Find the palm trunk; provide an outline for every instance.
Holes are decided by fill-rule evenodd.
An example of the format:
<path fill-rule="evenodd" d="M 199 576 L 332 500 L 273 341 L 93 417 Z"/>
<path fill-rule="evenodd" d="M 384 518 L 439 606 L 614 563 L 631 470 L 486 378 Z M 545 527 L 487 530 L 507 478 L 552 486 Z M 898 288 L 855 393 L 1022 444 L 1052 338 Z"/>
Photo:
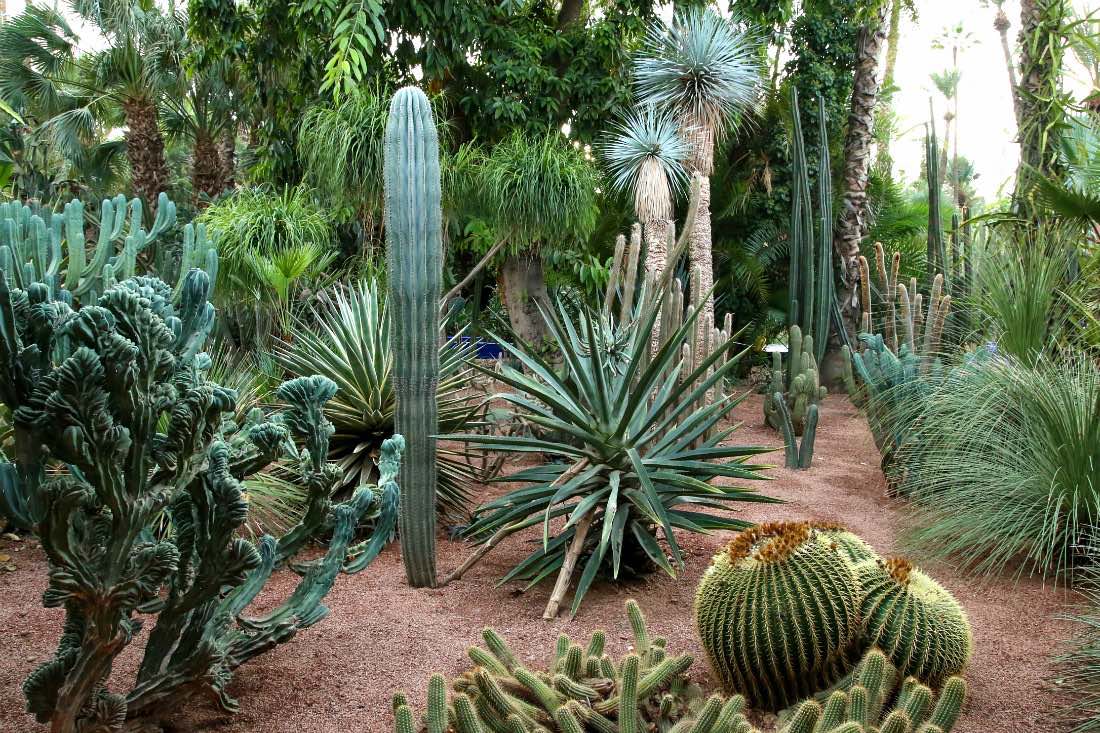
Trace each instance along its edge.
<path fill-rule="evenodd" d="M 158 195 L 166 189 L 169 176 L 164 154 L 164 141 L 159 126 L 159 118 L 155 105 L 145 100 L 127 100 L 123 105 L 128 130 L 125 136 L 127 148 L 127 156 L 131 167 L 132 187 L 135 195 L 142 200 L 149 213 L 155 213 Z"/>
<path fill-rule="evenodd" d="M 667 265 L 669 238 L 674 226 L 674 222 L 667 219 L 653 219 L 645 222 L 644 226 L 646 242 L 645 272 L 658 276 L 663 272 Z"/>
<path fill-rule="evenodd" d="M 890 5 L 888 29 L 886 41 L 887 47 L 882 89 L 889 90 L 893 88 L 900 40 L 900 27 L 902 0 L 894 0 Z M 892 169 L 893 160 L 890 152 L 891 130 L 885 127 L 891 106 L 892 92 L 885 92 L 879 100 L 879 113 L 881 121 L 876 120 L 875 138 L 878 142 L 878 147 L 876 165 L 889 173 Z"/>
<path fill-rule="evenodd" d="M 1012 56 L 1012 52 L 1008 36 L 1008 31 L 1011 25 L 1009 20 L 1002 7 L 998 7 L 997 14 L 994 21 L 994 27 L 999 35 L 1006 66 L 1017 124 L 1019 124 L 1020 113 L 1019 100 L 1017 96 L 1017 82 L 1016 71 Z"/>
<path fill-rule="evenodd" d="M 844 192 L 840 216 L 836 226 L 834 248 L 840 259 L 843 279 L 838 295 L 845 327 L 854 342 L 862 312 L 859 299 L 860 287 L 860 246 L 866 230 L 867 184 L 871 153 L 876 102 L 880 86 L 877 72 L 879 52 L 886 37 L 885 21 L 887 8 L 885 4 L 860 32 L 844 156 Z"/>
<path fill-rule="evenodd" d="M 236 149 L 236 131 L 234 125 L 228 125 L 222 132 L 217 143 L 218 158 L 221 166 L 222 190 L 227 190 L 235 187 L 236 163 L 235 153 Z"/>
<path fill-rule="evenodd" d="M 546 285 L 542 260 L 539 255 L 512 254 L 506 258 L 500 271 L 501 300 L 506 308 L 511 326 L 516 338 L 533 346 L 537 349 L 545 345 L 548 332 L 537 304 L 541 304 L 545 309 L 551 305 Z"/>
<path fill-rule="evenodd" d="M 1064 116 L 1063 97 L 1061 83 L 1063 48 L 1061 30 L 1069 13 L 1068 0 L 1022 0 L 1019 42 L 1021 49 L 1020 75 L 1016 96 L 1019 114 L 1020 165 L 1018 170 L 1015 195 L 1017 207 L 1022 215 L 1034 217 L 1034 207 L 1030 200 L 1035 176 L 1056 176 L 1060 174 L 1056 151 L 1052 141 L 1054 131 Z"/>
<path fill-rule="evenodd" d="M 192 202 L 197 209 L 204 208 L 212 198 L 223 190 L 223 168 L 218 149 L 212 137 L 204 131 L 198 131 L 195 138 L 192 154 Z"/>

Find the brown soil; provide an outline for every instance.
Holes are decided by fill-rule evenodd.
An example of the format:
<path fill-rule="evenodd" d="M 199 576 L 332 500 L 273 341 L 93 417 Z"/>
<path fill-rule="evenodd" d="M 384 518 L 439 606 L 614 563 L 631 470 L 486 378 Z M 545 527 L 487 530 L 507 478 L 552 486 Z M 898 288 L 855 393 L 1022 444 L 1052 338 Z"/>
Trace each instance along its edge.
<path fill-rule="evenodd" d="M 548 656 L 560 631 L 580 638 L 601 627 L 608 631 L 610 652 L 623 653 L 630 632 L 621 607 L 627 598 L 636 598 L 645 610 L 655 633 L 669 637 L 669 648 L 696 654 L 695 676 L 708 676 L 691 618 L 693 588 L 714 553 L 730 536 L 683 536 L 687 566 L 679 580 L 659 574 L 627 587 L 596 586 L 588 595 L 576 620 L 541 621 L 549 583 L 523 595 L 511 587 L 494 588 L 495 581 L 529 549 L 519 538 L 506 542 L 458 582 L 442 590 L 414 590 L 405 585 L 397 545 L 390 546 L 366 573 L 340 579 L 328 600 L 332 615 L 296 639 L 239 669 L 229 691 L 242 703 L 237 716 L 218 714 L 205 699 L 193 699 L 184 709 L 168 711 L 170 730 L 236 733 L 387 733 L 391 730 L 390 697 L 395 690 L 405 690 L 422 706 L 430 673 L 454 675 L 466 668 L 465 647 L 478 641 L 485 624 L 500 630 L 521 658 L 536 663 Z M 971 616 L 977 651 L 968 675 L 972 693 L 958 733 L 1056 731 L 1051 717 L 1059 702 L 1046 686 L 1054 678 L 1049 659 L 1071 629 L 1055 617 L 1074 597 L 1032 581 L 980 581 L 955 574 L 947 567 L 932 565 L 925 567 L 959 598 Z M 886 498 L 877 453 L 862 418 L 843 397 L 830 397 L 823 410 L 814 466 L 807 473 L 774 469 L 771 482 L 758 484 L 762 491 L 788 503 L 745 505 L 742 515 L 751 520 L 816 519 L 843 522 L 884 553 L 893 551 L 905 520 L 904 503 Z M 45 583 L 45 563 L 40 549 L 0 539 L 0 553 L 11 554 L 17 569 L 0 575 L 0 732 L 21 733 L 44 730 L 23 712 L 24 701 L 19 686 L 25 675 L 52 652 L 60 628 L 61 612 L 39 606 Z M 738 442 L 777 445 L 776 434 L 761 426 L 760 397 L 753 396 L 737 409 L 746 426 L 733 435 Z M 462 562 L 470 548 L 441 539 L 438 562 L 445 571 Z M 120 659 L 116 672 L 121 687 L 137 662 L 134 648 Z M 276 579 L 274 593 L 287 593 L 294 579 L 285 574 Z"/>

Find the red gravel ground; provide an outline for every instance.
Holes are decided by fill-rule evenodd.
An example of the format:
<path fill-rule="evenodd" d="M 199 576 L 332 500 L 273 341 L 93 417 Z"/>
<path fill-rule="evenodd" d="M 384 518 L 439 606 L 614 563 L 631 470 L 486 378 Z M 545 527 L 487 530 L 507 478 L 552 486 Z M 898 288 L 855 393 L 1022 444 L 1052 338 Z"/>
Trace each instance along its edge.
<path fill-rule="evenodd" d="M 583 638 L 599 627 L 608 630 L 610 653 L 622 654 L 630 634 L 622 609 L 625 599 L 636 598 L 646 612 L 654 633 L 668 637 L 670 650 L 686 650 L 696 655 L 695 676 L 708 676 L 691 618 L 693 591 L 711 556 L 730 539 L 728 535 L 681 537 L 688 565 L 678 580 L 657 574 L 629 587 L 594 587 L 576 619 L 545 622 L 541 618 L 550 583 L 521 596 L 512 588 L 494 588 L 495 581 L 529 548 L 515 537 L 497 549 L 463 579 L 441 590 L 414 590 L 405 585 L 397 545 L 392 546 L 362 575 L 341 578 L 327 601 L 333 613 L 313 629 L 238 670 L 230 691 L 242 704 L 235 717 L 219 713 L 199 697 L 181 709 L 166 711 L 166 730 L 241 733 L 387 733 L 391 730 L 390 699 L 395 690 L 405 690 L 422 706 L 430 673 L 459 674 L 466 666 L 465 648 L 480 640 L 480 629 L 487 624 L 502 632 L 519 656 L 533 663 L 548 657 L 560 632 Z M 958 597 L 971 616 L 977 652 L 968 674 L 972 694 L 958 733 L 1057 731 L 1051 715 L 1059 703 L 1046 685 L 1055 677 L 1048 660 L 1071 629 L 1055 617 L 1074 597 L 1036 582 L 982 581 L 961 577 L 942 565 L 925 567 Z M 877 453 L 863 420 L 844 397 L 829 397 L 823 410 L 814 466 L 807 473 L 775 469 L 759 489 L 788 503 L 744 506 L 743 517 L 754 520 L 820 519 L 843 522 L 882 552 L 891 552 L 905 520 L 904 503 L 886 498 Z M 20 683 L 29 671 L 52 652 L 60 628 L 61 611 L 40 608 L 40 595 L 45 586 L 45 564 L 41 550 L 0 539 L 0 553 L 11 554 L 18 569 L 0 575 L 0 733 L 28 733 L 45 730 L 24 713 Z M 733 438 L 742 443 L 777 445 L 776 434 L 761 426 L 760 397 L 753 396 L 737 409 L 746 424 Z M 470 550 L 460 543 L 440 540 L 439 563 L 444 571 L 457 566 Z M 137 664 L 133 648 L 119 660 L 115 675 L 121 688 Z M 274 583 L 273 594 L 286 593 L 294 580 L 284 574 Z"/>

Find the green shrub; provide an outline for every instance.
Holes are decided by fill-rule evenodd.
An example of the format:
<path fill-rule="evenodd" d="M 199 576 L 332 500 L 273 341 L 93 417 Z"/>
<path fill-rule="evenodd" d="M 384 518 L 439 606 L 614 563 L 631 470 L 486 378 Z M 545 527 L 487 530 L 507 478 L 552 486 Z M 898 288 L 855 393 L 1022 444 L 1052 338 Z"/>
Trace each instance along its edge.
<path fill-rule="evenodd" d="M 1073 568 L 1076 550 L 1088 530 L 1100 519 L 1100 370 L 1087 355 L 1073 356 L 1059 362 L 1039 357 L 1032 368 L 1014 359 L 978 354 L 945 376 L 943 383 L 926 395 L 912 417 L 915 428 L 901 450 L 902 488 L 916 503 L 917 526 L 909 535 L 910 542 L 934 557 L 951 557 L 978 573 L 996 573 L 1015 566 L 1017 574 L 1028 572 L 1058 579 Z"/>
<path fill-rule="evenodd" d="M 1085 600 L 1079 610 L 1066 618 L 1074 622 L 1077 631 L 1069 643 L 1069 649 L 1056 659 L 1059 669 L 1058 682 L 1071 701 L 1062 712 L 1064 720 L 1074 726 L 1071 733 L 1093 733 L 1100 730 L 1100 576 L 1093 570 L 1081 588 Z"/>

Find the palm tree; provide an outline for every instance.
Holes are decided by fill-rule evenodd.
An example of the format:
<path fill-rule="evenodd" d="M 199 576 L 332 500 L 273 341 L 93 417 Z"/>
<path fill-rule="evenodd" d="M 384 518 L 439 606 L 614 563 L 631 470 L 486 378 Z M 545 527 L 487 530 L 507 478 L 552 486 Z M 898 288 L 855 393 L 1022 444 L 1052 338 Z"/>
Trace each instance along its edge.
<path fill-rule="evenodd" d="M 677 13 L 671 26 L 658 22 L 650 27 L 644 47 L 635 64 L 635 87 L 640 100 L 676 116 L 689 146 L 688 172 L 702 174 L 697 214 L 690 238 L 690 255 L 693 268 L 699 272 L 699 288 L 710 293 L 713 281 L 709 176 L 713 171 L 715 146 L 756 99 L 762 72 L 756 38 L 732 21 L 722 17 L 712 10 L 693 7 Z M 702 322 L 713 322 L 714 300 L 711 296 L 704 304 Z"/>
<path fill-rule="evenodd" d="M 875 112 L 880 84 L 878 69 L 880 51 L 886 39 L 886 18 L 889 3 L 880 1 L 871 13 L 860 31 L 855 64 L 852 95 L 844 151 L 844 190 L 840 215 L 835 227 L 834 248 L 840 259 L 843 286 L 837 293 L 845 326 L 853 337 L 858 330 L 862 310 L 859 303 L 861 243 L 867 227 L 867 186 L 874 136 Z"/>
<path fill-rule="evenodd" d="M 1021 0 L 1020 57 L 1020 76 L 1016 91 L 1019 119 L 1020 165 L 1018 170 L 1015 195 L 1016 204 L 1022 214 L 1029 217 L 1036 213 L 1031 197 L 1037 178 L 1060 178 L 1062 172 L 1057 146 L 1058 131 L 1064 120 L 1067 101 L 1061 84 L 1065 49 L 1064 39 L 1067 21 L 1073 16 L 1068 0 Z"/>
<path fill-rule="evenodd" d="M 646 247 L 645 270 L 655 274 L 662 273 L 666 265 L 669 237 L 674 225 L 674 196 L 685 189 L 689 176 L 683 162 L 688 156 L 687 145 L 679 133 L 677 121 L 669 114 L 649 106 L 630 112 L 615 125 L 602 151 L 611 173 L 611 182 L 614 189 L 633 193 L 635 211 L 645 233 Z"/>
<path fill-rule="evenodd" d="M 125 139 L 134 193 L 153 209 L 159 193 L 166 189 L 169 176 L 165 160 L 160 108 L 168 93 L 179 91 L 182 74 L 178 61 L 182 55 L 176 46 L 185 35 L 186 21 L 183 16 L 160 10 L 157 5 L 124 0 L 67 0 L 67 12 L 98 31 L 106 42 L 106 48 L 78 56 L 75 35 L 60 13 L 30 5 L 21 17 L 6 25 L 0 37 L 0 94 L 11 98 L 13 94 L 32 99 L 44 109 L 54 108 L 57 114 L 45 124 L 59 128 L 60 136 L 78 138 L 94 127 L 96 119 L 110 114 L 109 107 L 121 109 L 126 128 Z M 82 105 L 58 109 L 59 100 L 82 98 Z M 48 45 L 41 45 L 41 38 L 50 38 Z"/>
<path fill-rule="evenodd" d="M 1020 112 L 1017 94 L 1017 80 L 1011 45 L 1008 39 L 1008 32 L 1012 24 L 1004 10 L 1005 0 L 982 0 L 983 6 L 993 6 L 996 10 L 993 27 L 998 33 L 1005 61 L 1010 88 L 1013 98 L 1014 110 L 1018 124 Z"/>

